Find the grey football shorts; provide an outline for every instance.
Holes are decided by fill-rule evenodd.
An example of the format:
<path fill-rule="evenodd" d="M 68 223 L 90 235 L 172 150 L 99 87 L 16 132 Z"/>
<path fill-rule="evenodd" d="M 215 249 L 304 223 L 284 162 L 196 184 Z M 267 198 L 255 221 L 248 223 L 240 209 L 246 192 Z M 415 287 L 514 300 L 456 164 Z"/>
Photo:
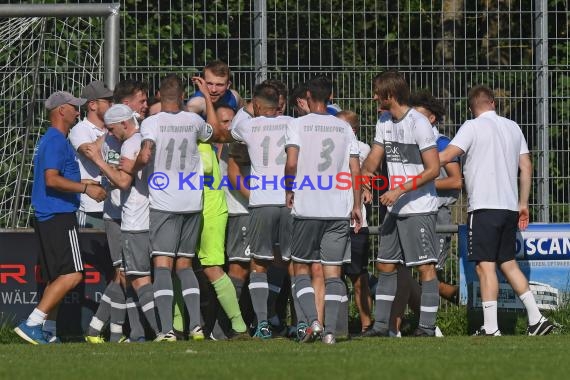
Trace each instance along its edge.
<path fill-rule="evenodd" d="M 230 262 L 235 261 L 250 262 L 249 235 L 250 214 L 243 214 L 241 215 L 231 215 L 228 217 L 228 221 L 226 233 L 226 253 Z"/>
<path fill-rule="evenodd" d="M 430 214 L 399 216 L 388 212 L 381 227 L 377 262 L 384 263 L 403 263 L 407 266 L 416 266 L 431 263 L 438 263 L 438 257 L 436 251 L 436 214 Z"/>
<path fill-rule="evenodd" d="M 122 266 L 122 241 L 120 225 L 122 221 L 113 219 L 105 219 L 104 222 L 105 230 L 109 248 L 111 260 L 115 268 Z"/>
<path fill-rule="evenodd" d="M 293 239 L 291 245 L 291 257 L 294 262 L 305 263 L 321 262 L 324 265 L 341 265 L 344 263 L 350 263 L 351 257 L 350 230 L 350 225 L 349 220 L 299 219 L 301 218 L 293 218 L 292 231 Z"/>
<path fill-rule="evenodd" d="M 279 245 L 282 259 L 286 261 L 290 260 L 291 250 L 291 227 L 292 219 L 289 208 L 285 206 L 263 206 L 250 208 L 249 243 L 251 254 L 254 258 L 264 260 L 274 260 L 274 246 Z"/>
<path fill-rule="evenodd" d="M 149 276 L 151 273 L 150 248 L 149 231 L 138 231 L 134 232 L 130 231 L 122 231 L 122 251 L 124 270 L 126 275 L 145 276 Z"/>
<path fill-rule="evenodd" d="M 150 228 L 151 256 L 158 256 L 183 257 L 191 258 L 195 256 L 196 246 L 201 233 L 201 212 L 180 214 L 150 209 Z"/>

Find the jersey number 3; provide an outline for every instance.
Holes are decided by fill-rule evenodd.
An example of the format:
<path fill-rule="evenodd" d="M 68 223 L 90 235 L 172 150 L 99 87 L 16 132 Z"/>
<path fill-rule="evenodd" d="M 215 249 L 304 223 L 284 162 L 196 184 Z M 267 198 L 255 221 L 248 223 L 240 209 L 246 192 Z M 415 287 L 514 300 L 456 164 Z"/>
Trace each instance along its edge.
<path fill-rule="evenodd" d="M 332 163 L 332 159 L 331 155 L 335 148 L 334 142 L 331 138 L 327 138 L 322 141 L 322 150 L 319 156 L 324 160 L 318 164 L 318 172 L 322 172 L 326 170 L 330 167 Z"/>

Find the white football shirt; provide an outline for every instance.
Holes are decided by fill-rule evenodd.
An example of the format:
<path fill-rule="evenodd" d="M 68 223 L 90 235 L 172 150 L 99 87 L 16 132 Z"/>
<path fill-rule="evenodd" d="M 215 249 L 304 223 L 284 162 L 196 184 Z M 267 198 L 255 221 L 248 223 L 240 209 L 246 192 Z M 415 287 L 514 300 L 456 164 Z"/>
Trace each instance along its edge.
<path fill-rule="evenodd" d="M 95 142 L 97 138 L 106 134 L 106 130 L 98 128 L 85 117 L 83 120 L 79 122 L 70 130 L 68 138 L 72 145 L 76 151 L 82 144 Z M 100 183 L 101 182 L 100 169 L 89 159 L 83 155 L 78 153 L 77 155 L 79 159 L 78 161 L 81 175 L 81 179 L 90 179 Z M 103 202 L 97 202 L 91 198 L 86 194 L 80 194 L 80 204 L 79 209 L 85 212 L 103 212 Z"/>
<path fill-rule="evenodd" d="M 391 118 L 381 118 L 376 125 L 376 134 L 373 142 L 384 148 L 390 184 L 390 188 L 394 188 L 397 183 L 404 183 L 414 178 L 424 170 L 423 160 L 421 155 L 425 150 L 436 149 L 436 141 L 431 125 L 426 117 L 410 107 L 406 114 L 398 121 Z M 438 202 L 434 182 L 430 181 L 422 186 L 403 195 L 387 210 L 391 213 L 404 216 L 406 215 L 435 213 L 438 209 Z"/>
<path fill-rule="evenodd" d="M 151 208 L 162 211 L 179 213 L 200 212 L 202 208 L 203 168 L 202 161 L 197 146 L 198 141 L 208 141 L 213 133 L 212 127 L 208 124 L 198 115 L 192 112 L 180 111 L 176 113 L 161 112 L 147 118 L 142 122 L 141 129 L 142 139 L 154 141 L 155 145 L 155 152 L 153 161 L 149 165 L 149 184 L 150 204 Z"/>
<path fill-rule="evenodd" d="M 285 134 L 288 123 L 294 119 L 288 116 L 266 117 L 262 116 L 242 121 L 231 130 L 232 136 L 238 141 L 246 143 L 251 162 L 250 196 L 249 203 L 250 207 L 273 205 L 281 206 L 285 205 L 285 189 L 281 184 L 283 177 L 286 160 L 285 145 Z"/>
<path fill-rule="evenodd" d="M 498 115 L 493 111 L 486 111 L 473 120 L 466 121 L 460 128 L 450 144 L 456 146 L 465 152 L 463 170 L 468 196 L 468 211 L 483 209 L 502 209 L 518 211 L 518 172 L 520 155 L 529 153 L 527 143 L 518 124 L 513 121 Z"/>
<path fill-rule="evenodd" d="M 234 129 L 238 124 L 245 120 L 252 119 L 254 116 L 247 111 L 245 107 L 241 107 L 235 115 L 230 125 L 230 129 Z"/>
<path fill-rule="evenodd" d="M 318 219 L 350 219 L 353 204 L 352 186 L 344 190 L 337 188 L 339 175 L 350 181 L 349 157 L 359 157 L 358 143 L 350 125 L 346 122 L 332 115 L 312 113 L 293 120 L 288 124 L 285 147 L 298 147 L 299 152 L 295 182 L 294 199 L 292 214 L 299 218 Z"/>
<path fill-rule="evenodd" d="M 147 166 L 135 174 L 133 183 L 129 190 L 121 191 L 121 203 L 122 207 L 121 226 L 121 231 L 144 231 L 149 229 L 149 203 L 147 177 Z M 123 142 L 121 149 L 121 156 L 132 160 L 136 159 L 141 147 L 142 138 L 138 132 Z"/>

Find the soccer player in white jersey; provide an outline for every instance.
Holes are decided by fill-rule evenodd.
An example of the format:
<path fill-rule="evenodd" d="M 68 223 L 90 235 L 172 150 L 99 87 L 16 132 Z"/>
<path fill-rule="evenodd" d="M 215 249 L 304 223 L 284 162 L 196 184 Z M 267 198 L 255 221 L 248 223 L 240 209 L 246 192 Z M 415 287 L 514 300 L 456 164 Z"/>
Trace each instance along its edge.
<path fill-rule="evenodd" d="M 197 146 L 198 141 L 208 141 L 212 139 L 222 142 L 232 140 L 228 131 L 221 128 L 216 124 L 214 128 L 195 113 L 182 111 L 180 106 L 184 93 L 182 81 L 177 75 L 169 75 L 162 80 L 160 89 L 161 99 L 161 112 L 144 120 L 141 126 L 142 146 L 136 161 L 144 165 L 149 164 L 150 229 L 151 245 L 154 269 L 154 296 L 160 319 L 160 333 L 156 339 L 160 341 L 174 341 L 172 313 L 173 289 L 171 273 L 174 268 L 181 283 L 182 294 L 190 316 L 190 326 L 198 326 L 200 322 L 199 285 L 191 266 L 200 232 L 202 204 L 203 168 Z M 238 334 L 245 333 L 246 327 L 240 313 L 234 288 L 229 278 L 219 266 L 204 267 L 204 272 L 212 284 L 222 307 L 232 322 L 232 328 Z M 211 100 L 205 93 L 207 120 L 217 120 Z M 203 78 L 193 78 L 200 88 L 208 92 Z"/>
<path fill-rule="evenodd" d="M 246 143 L 251 161 L 251 178 L 249 184 L 250 193 L 249 200 L 250 222 L 250 250 L 252 258 L 249 288 L 258 325 L 254 336 L 263 339 L 271 338 L 272 334 L 268 320 L 268 304 L 269 288 L 267 276 L 267 270 L 271 261 L 278 259 L 274 255 L 274 245 L 279 244 L 282 260 L 289 261 L 290 211 L 285 204 L 285 191 L 280 185 L 285 163 L 285 154 L 284 150 L 285 132 L 288 122 L 293 118 L 286 116 L 276 116 L 279 108 L 279 91 L 273 85 L 262 83 L 255 87 L 252 101 L 255 117 L 241 122 L 231 130 L 234 140 Z"/>
<path fill-rule="evenodd" d="M 439 304 L 438 283 L 435 268 L 437 257 L 435 246 L 435 237 L 436 217 L 438 206 L 434 180 L 439 174 L 439 161 L 435 137 L 428 119 L 408 105 L 409 95 L 409 87 L 402 75 L 394 71 L 388 71 L 376 76 L 373 81 L 374 97 L 381 109 L 389 111 L 392 118 L 378 120 L 373 148 L 362 166 L 362 175 L 372 176 L 385 157 L 387 163 L 390 189 L 380 197 L 380 202 L 388 207 L 388 212 L 382 225 L 377 262 L 379 278 L 376 290 L 375 322 L 372 327 L 363 333 L 363 337 L 388 336 L 391 307 L 397 290 L 397 276 L 396 265 L 401 262 L 410 267 L 416 267 L 420 274 L 422 289 L 419 326 L 414 333 L 415 336 L 435 336 L 435 322 Z"/>
<path fill-rule="evenodd" d="M 103 158 L 100 153 L 100 149 L 96 144 L 94 148 L 89 146 L 86 154 L 93 160 L 112 184 L 121 189 L 121 241 L 124 271 L 128 281 L 137 294 L 141 308 L 150 326 L 157 335 L 158 331 L 151 278 L 149 227 L 149 207 L 147 178 L 148 174 L 147 167 L 133 174 L 129 174 L 110 165 Z M 141 136 L 137 128 L 135 112 L 129 107 L 123 104 L 116 104 L 105 113 L 105 122 L 110 134 L 122 142 L 120 149 L 120 156 L 130 160 L 135 160 L 141 147 Z"/>
<path fill-rule="evenodd" d="M 324 294 L 325 290 L 323 269 L 321 262 L 316 262 L 311 264 L 311 275 L 312 285 L 315 293 L 315 297 L 319 321 L 323 322 L 324 308 Z M 307 94 L 307 87 L 306 83 L 301 82 L 291 89 L 289 99 L 289 104 L 292 110 L 293 114 L 297 117 L 305 116 L 311 112 L 308 105 Z M 298 301 L 294 294 L 296 293 L 294 288 L 295 282 L 293 271 L 291 266 L 290 270 L 291 278 L 291 286 L 292 296 L 295 306 L 295 310 L 299 309 Z M 297 335 L 304 334 L 304 322 L 298 323 Z M 327 106 L 327 113 L 330 113 Z M 329 86 L 329 83 L 324 84 Z"/>
<path fill-rule="evenodd" d="M 484 323 L 475 335 L 492 336 L 501 336 L 497 320 L 498 281 L 496 271 L 498 267 L 521 300 L 527 311 L 529 324 L 527 331 L 528 335 L 545 335 L 551 332 L 554 326 L 548 319 L 541 315 L 526 278 L 515 261 L 517 224 L 520 230 L 526 229 L 529 221 L 528 201 L 531 185 L 532 165 L 526 141 L 518 124 L 513 121 L 496 114 L 494 92 L 488 87 L 480 85 L 469 89 L 468 100 L 470 109 L 475 118 L 464 123 L 448 146 L 440 155 L 441 164 L 445 165 L 457 156 L 464 155 L 464 174 L 468 196 L 468 260 L 476 262 L 476 271 L 480 281 Z M 520 169 L 519 189 L 517 185 L 517 175 Z"/>
<path fill-rule="evenodd" d="M 115 104 L 122 104 L 126 105 L 136 113 L 137 122 L 140 123 L 147 115 L 149 109 L 148 104 L 148 84 L 138 80 L 130 78 L 118 82 L 114 89 L 113 98 Z M 143 324 L 140 317 L 141 313 L 139 312 L 140 304 L 137 299 L 136 293 L 131 286 L 126 288 L 126 299 L 127 311 L 130 328 L 130 341 L 136 341 L 143 340 L 145 333 Z M 122 157 L 123 162 L 130 161 Z M 129 168 L 128 172 L 133 172 Z"/>
<path fill-rule="evenodd" d="M 360 175 L 359 152 L 356 138 L 349 124 L 327 113 L 326 102 L 330 95 L 325 82 L 318 77 L 308 82 L 307 100 L 311 113 L 290 122 L 287 128 L 285 145 L 287 156 L 285 171 L 288 186 L 286 191 L 287 205 L 292 208 L 293 217 L 291 251 L 295 277 L 295 291 L 303 314 L 299 320 L 305 319 L 310 324 L 301 340 L 305 342 L 313 340 L 324 332 L 323 343 L 332 344 L 336 342 L 335 334 L 341 300 L 346 294 L 346 287 L 341 278 L 342 263 L 350 261 L 350 220 L 355 221 L 355 232 L 359 231 L 362 222 L 360 190 L 341 190 L 332 182 L 340 174 L 350 172 L 352 183 L 355 183 L 355 177 Z M 321 261 L 325 278 L 325 327 L 318 321 L 314 290 L 311 284 L 310 263 Z"/>

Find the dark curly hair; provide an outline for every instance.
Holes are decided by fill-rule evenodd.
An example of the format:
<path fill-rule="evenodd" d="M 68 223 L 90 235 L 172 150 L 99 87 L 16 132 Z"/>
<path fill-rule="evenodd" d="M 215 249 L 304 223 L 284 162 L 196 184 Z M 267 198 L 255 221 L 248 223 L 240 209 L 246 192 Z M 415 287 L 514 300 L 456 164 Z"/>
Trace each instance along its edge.
<path fill-rule="evenodd" d="M 445 109 L 441 101 L 437 99 L 427 90 L 421 90 L 414 93 L 410 96 L 410 100 L 409 105 L 413 107 L 422 107 L 428 110 L 435 115 L 437 123 L 441 123 L 445 115 Z"/>

